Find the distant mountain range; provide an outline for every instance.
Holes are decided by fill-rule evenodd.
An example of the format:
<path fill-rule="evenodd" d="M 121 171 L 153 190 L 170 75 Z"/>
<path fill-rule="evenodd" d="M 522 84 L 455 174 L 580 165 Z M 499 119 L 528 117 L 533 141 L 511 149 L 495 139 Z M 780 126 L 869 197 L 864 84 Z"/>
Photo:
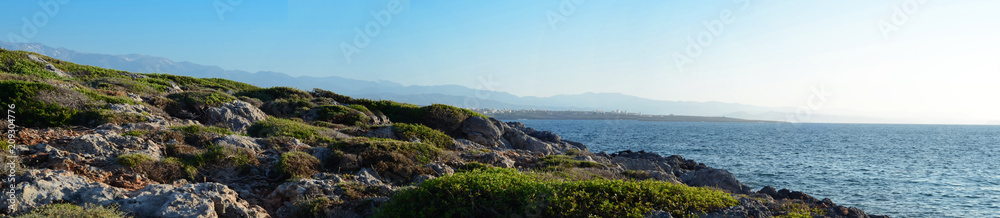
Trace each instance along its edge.
<path fill-rule="evenodd" d="M 244 82 L 263 87 L 278 86 L 289 86 L 305 90 L 320 88 L 352 96 L 375 99 L 383 99 L 422 105 L 440 103 L 470 108 L 567 110 L 580 110 L 584 111 L 597 110 L 607 111 L 620 110 L 645 114 L 709 116 L 723 116 L 747 119 L 784 121 L 795 108 L 774 108 L 732 103 L 714 102 L 668 101 L 649 99 L 615 93 L 589 93 L 544 97 L 518 96 L 504 92 L 479 90 L 456 85 L 422 86 L 408 86 L 388 81 L 370 81 L 331 76 L 322 77 L 294 76 L 277 72 L 264 71 L 255 73 L 237 70 L 228 70 L 215 66 L 204 65 L 188 62 L 177 62 L 164 58 L 136 54 L 116 55 L 85 53 L 63 48 L 54 48 L 36 43 L 10 43 L 0 41 L 0 47 L 13 50 L 23 50 L 77 63 L 141 73 L 163 73 L 205 78 L 222 78 Z M 818 115 L 806 122 L 837 122 L 845 117 L 838 117 Z M 864 122 L 865 118 L 849 119 L 853 122 Z"/>

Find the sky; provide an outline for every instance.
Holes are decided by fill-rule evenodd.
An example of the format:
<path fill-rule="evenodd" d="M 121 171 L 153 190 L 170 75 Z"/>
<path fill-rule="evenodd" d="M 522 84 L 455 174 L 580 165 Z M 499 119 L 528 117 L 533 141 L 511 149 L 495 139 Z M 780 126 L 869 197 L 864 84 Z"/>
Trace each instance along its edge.
<path fill-rule="evenodd" d="M 367 80 L 384 80 L 409 85 L 459 85 L 475 88 L 487 80 L 498 90 L 521 96 L 546 96 L 592 92 L 625 94 L 658 100 L 715 101 L 774 107 L 804 107 L 819 113 L 889 117 L 920 117 L 928 122 L 1000 122 L 1000 84 L 1000 1 L 976 0 L 954 1 L 915 0 L 773 1 L 742 0 L 690 1 L 597 1 L 575 0 L 551 1 L 333 1 L 303 0 L 269 1 L 217 0 L 213 1 L 98 1 L 40 0 L 3 2 L 0 17 L 0 41 L 21 40 L 92 53 L 115 54 L 141 54 L 247 71 L 276 71 L 292 75 L 335 76 Z M 37 31 L 25 31 L 25 26 L 33 26 Z"/>

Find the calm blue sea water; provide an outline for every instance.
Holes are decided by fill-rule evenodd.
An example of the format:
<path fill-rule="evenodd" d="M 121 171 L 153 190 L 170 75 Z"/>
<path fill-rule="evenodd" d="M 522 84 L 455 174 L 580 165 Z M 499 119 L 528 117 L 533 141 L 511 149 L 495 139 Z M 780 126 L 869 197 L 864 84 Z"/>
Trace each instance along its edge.
<path fill-rule="evenodd" d="M 1000 217 L 1000 126 L 924 125 L 838 124 L 740 123 L 694 123 L 670 122 L 612 121 L 518 120 L 533 128 L 551 131 L 561 135 L 564 139 L 582 142 L 593 152 L 613 152 L 627 149 L 652 151 L 664 155 L 677 154 L 712 167 L 726 169 L 735 174 L 740 181 L 756 189 L 767 185 L 806 192 L 820 199 L 829 198 L 841 205 L 859 207 L 872 214 L 886 214 L 895 217 Z"/>

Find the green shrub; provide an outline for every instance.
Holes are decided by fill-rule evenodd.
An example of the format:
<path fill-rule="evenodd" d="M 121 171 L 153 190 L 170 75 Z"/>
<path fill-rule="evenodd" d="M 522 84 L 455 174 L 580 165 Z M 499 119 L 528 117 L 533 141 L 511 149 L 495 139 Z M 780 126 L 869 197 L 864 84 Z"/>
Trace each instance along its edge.
<path fill-rule="evenodd" d="M 318 159 L 307 153 L 299 151 L 290 151 L 292 152 L 287 152 L 281 155 L 279 160 L 275 167 L 276 167 L 278 171 L 291 176 L 294 178 L 303 178 L 308 177 L 317 172 L 317 170 L 320 166 L 320 162 Z"/>
<path fill-rule="evenodd" d="M 396 136 L 396 137 L 404 140 L 408 140 L 412 138 L 416 138 L 420 140 L 420 142 L 431 144 L 441 148 L 448 148 L 453 144 L 453 139 L 440 131 L 418 124 L 394 123 L 392 129 Z"/>
<path fill-rule="evenodd" d="M 41 90 L 55 90 L 55 87 L 47 84 L 41 83 L 18 81 L 0 81 L 0 102 L 4 108 L 9 109 L 9 104 L 14 104 L 16 108 L 12 108 L 15 112 L 19 122 L 22 126 L 31 127 L 47 127 L 71 125 L 76 123 L 76 118 L 80 110 L 64 107 L 60 105 L 51 103 L 47 103 L 33 99 Z"/>
<path fill-rule="evenodd" d="M 401 103 L 385 100 L 376 101 L 367 99 L 354 99 L 352 103 L 362 105 L 371 110 L 380 112 L 394 122 L 413 123 L 422 123 L 424 119 L 425 111 L 421 109 L 421 107 L 411 104 Z"/>
<path fill-rule="evenodd" d="M 190 91 L 186 92 L 171 94 L 166 96 L 170 101 L 165 102 L 164 110 L 172 116 L 187 119 L 192 119 L 197 118 L 204 114 L 204 111 L 211 107 L 216 107 L 226 103 L 232 102 L 237 99 L 230 95 L 220 92 L 211 92 Z"/>
<path fill-rule="evenodd" d="M 279 100 L 269 101 L 261 105 L 261 110 L 267 114 L 277 117 L 282 117 L 286 118 L 291 117 L 297 117 L 301 116 L 311 109 L 317 105 L 305 99 L 277 99 Z"/>
<path fill-rule="evenodd" d="M 247 128 L 247 134 L 254 137 L 266 137 L 285 136 L 297 138 L 307 142 L 330 142 L 334 141 L 323 133 L 331 130 L 302 123 L 286 119 L 274 118 L 269 118 L 262 121 L 256 122 Z"/>
<path fill-rule="evenodd" d="M 151 157 L 145 154 L 138 153 L 135 153 L 131 154 L 127 154 L 119 155 L 116 159 L 117 162 L 122 165 L 130 167 L 135 167 L 146 162 L 153 161 L 154 161 Z"/>
<path fill-rule="evenodd" d="M 708 212 L 735 205 L 737 201 L 724 192 L 703 188 L 696 188 L 683 185 L 656 181 L 588 180 L 580 181 L 546 180 L 511 169 L 492 168 L 490 169 L 469 171 L 426 181 L 416 188 L 403 190 L 394 195 L 391 200 L 380 208 L 375 217 L 444 217 L 449 216 L 472 217 L 520 216 L 585 217 L 593 216 L 608 217 L 641 217 L 650 210 L 666 210 L 675 216 L 696 217 L 696 212 Z"/>
<path fill-rule="evenodd" d="M 407 142 L 394 140 L 382 139 L 375 139 L 359 137 L 354 137 L 345 142 L 335 144 L 331 146 L 332 149 L 339 150 L 350 153 L 361 153 L 370 150 L 377 150 L 390 152 L 401 153 L 423 164 L 429 163 L 437 159 L 443 154 L 443 150 L 436 146 L 424 143 Z"/>
<path fill-rule="evenodd" d="M 353 105 L 349 105 L 346 107 L 360 111 L 366 114 L 367 115 L 373 115 L 373 113 L 368 109 L 365 106 L 356 104 L 351 104 Z"/>
<path fill-rule="evenodd" d="M 328 198 L 324 196 L 311 199 L 298 201 L 294 205 L 296 209 L 295 212 L 295 217 L 327 217 L 324 213 L 327 208 L 333 206 L 334 202 Z"/>
<path fill-rule="evenodd" d="M 79 206 L 66 203 L 61 203 L 48 205 L 35 209 L 28 213 L 16 217 L 21 218 L 67 218 L 71 217 L 88 218 L 109 218 L 128 217 L 123 213 L 118 211 L 116 207 L 104 207 L 92 205 Z"/>
<path fill-rule="evenodd" d="M 177 102 L 187 107 L 196 108 L 216 107 L 217 106 L 234 101 L 236 98 L 230 95 L 220 92 L 193 92 L 186 92 L 178 93 L 167 95 L 167 99 L 168 98 Z"/>
<path fill-rule="evenodd" d="M 195 161 L 191 165 L 198 167 L 204 166 L 208 164 L 215 164 L 225 166 L 233 166 L 240 167 L 248 165 L 256 165 L 258 162 L 255 155 L 243 149 L 228 146 L 210 145 L 206 147 L 205 151 L 195 157 Z"/>
<path fill-rule="evenodd" d="M 339 103 L 350 103 L 354 101 L 351 97 L 342 95 L 329 91 L 316 88 L 315 88 L 309 93 L 313 96 L 319 98 L 319 97 L 326 98 L 330 98 Z"/>
<path fill-rule="evenodd" d="M 381 139 L 377 140 L 368 138 L 356 137 L 343 142 L 331 145 L 331 149 L 357 155 L 340 154 L 335 165 L 339 168 L 345 167 L 350 168 L 354 168 L 354 166 L 370 166 L 392 182 L 399 184 L 405 184 L 411 182 L 414 177 L 421 175 L 434 173 L 426 164 L 435 161 L 441 161 L 445 157 L 442 150 L 433 145 L 422 143 L 406 142 L 393 140 Z"/>
<path fill-rule="evenodd" d="M 312 97 L 309 93 L 304 91 L 289 87 L 272 87 L 268 88 L 245 90 L 236 93 L 236 96 L 245 96 L 258 99 L 265 102 L 274 100 L 279 99 L 311 99 Z"/>
<path fill-rule="evenodd" d="M 324 106 L 319 106 L 312 109 L 316 114 L 315 120 L 326 121 L 336 123 L 351 125 L 364 125 L 370 122 L 370 118 L 361 112 L 348 107 L 337 105 L 328 105 Z"/>

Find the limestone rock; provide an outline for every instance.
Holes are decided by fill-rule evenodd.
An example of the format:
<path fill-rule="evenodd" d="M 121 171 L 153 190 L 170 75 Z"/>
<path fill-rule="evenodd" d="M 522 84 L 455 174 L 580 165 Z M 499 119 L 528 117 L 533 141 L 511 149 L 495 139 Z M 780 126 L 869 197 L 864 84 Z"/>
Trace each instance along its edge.
<path fill-rule="evenodd" d="M 116 157 L 123 154 L 136 153 L 145 154 L 156 160 L 160 159 L 163 153 L 161 146 L 151 141 L 141 138 L 133 136 L 124 136 L 116 134 L 112 132 L 108 132 L 108 134 L 93 134 L 83 135 L 72 139 L 66 146 L 65 150 L 70 152 L 91 154 L 104 160 L 112 160 Z"/>
<path fill-rule="evenodd" d="M 205 113 L 204 122 L 209 125 L 220 124 L 235 132 L 244 133 L 249 126 L 255 122 L 263 120 L 267 118 L 266 114 L 258 108 L 249 103 L 237 100 L 230 103 L 226 103 L 221 106 L 207 109 Z"/>
<path fill-rule="evenodd" d="M 14 190 L 15 201 L 12 205 L 6 200 L 0 202 L 0 209 L 8 214 L 18 211 L 27 211 L 33 208 L 55 203 L 66 202 L 71 202 L 77 204 L 88 204 L 107 205 L 126 197 L 126 191 L 100 183 L 94 182 L 85 177 L 77 175 L 65 170 L 31 170 L 25 171 L 25 175 L 21 176 Z M 14 207 L 14 211 L 7 210 L 10 206 Z"/>
<path fill-rule="evenodd" d="M 680 176 L 684 183 L 690 186 L 714 187 L 737 194 L 750 194 L 750 188 L 740 183 L 733 174 L 723 169 L 708 168 L 695 171 L 687 172 Z"/>
<path fill-rule="evenodd" d="M 224 185 L 216 183 L 187 184 L 181 187 L 164 184 L 154 184 L 133 193 L 134 197 L 117 201 L 121 210 L 142 216 L 157 217 L 270 217 L 262 207 L 250 204 L 244 200 L 239 198 L 237 192 Z"/>
<path fill-rule="evenodd" d="M 480 117 L 471 117 L 464 120 L 461 125 L 461 131 L 466 134 L 466 136 L 469 140 L 485 146 L 494 147 L 502 145 L 500 139 L 503 134 L 491 121 L 486 118 Z"/>

